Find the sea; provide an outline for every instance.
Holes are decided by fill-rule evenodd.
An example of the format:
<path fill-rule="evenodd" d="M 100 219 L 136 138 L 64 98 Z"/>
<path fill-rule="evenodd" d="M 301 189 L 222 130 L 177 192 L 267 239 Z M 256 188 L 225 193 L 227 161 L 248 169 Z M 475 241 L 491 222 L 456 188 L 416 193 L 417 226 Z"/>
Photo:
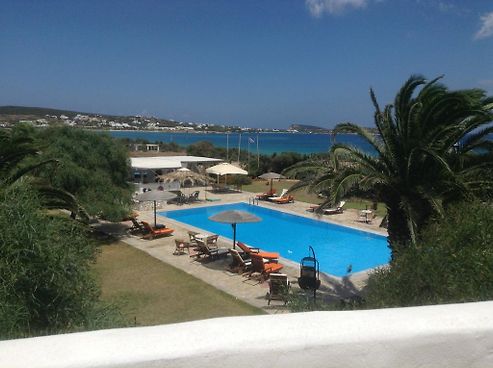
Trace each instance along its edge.
<path fill-rule="evenodd" d="M 366 152 L 372 152 L 372 148 L 363 140 L 359 136 L 348 134 L 338 134 L 335 138 L 331 134 L 285 133 L 241 133 L 231 133 L 227 134 L 223 133 L 178 133 L 147 131 L 109 131 L 110 135 L 117 138 L 142 139 L 149 141 L 149 143 L 160 142 L 170 143 L 174 142 L 179 145 L 185 147 L 191 144 L 201 141 L 207 141 L 218 147 L 228 148 L 238 148 L 238 145 L 242 151 L 247 151 L 257 154 L 257 145 L 259 154 L 271 155 L 275 153 L 290 152 L 296 152 L 302 154 L 322 153 L 327 152 L 334 143 L 343 143 L 355 146 Z"/>

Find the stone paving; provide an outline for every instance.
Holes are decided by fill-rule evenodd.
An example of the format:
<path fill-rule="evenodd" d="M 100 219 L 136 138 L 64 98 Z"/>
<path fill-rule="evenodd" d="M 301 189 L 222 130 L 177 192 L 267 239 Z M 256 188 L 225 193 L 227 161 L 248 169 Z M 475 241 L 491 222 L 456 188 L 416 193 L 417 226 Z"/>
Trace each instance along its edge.
<path fill-rule="evenodd" d="M 286 309 L 281 301 L 272 301 L 271 306 L 267 305 L 266 294 L 268 290 L 268 282 L 260 283 L 256 280 L 228 271 L 227 267 L 231 261 L 230 257 L 210 262 L 198 261 L 186 254 L 180 255 L 174 255 L 175 247 L 175 239 L 188 240 L 187 230 L 200 230 L 192 227 L 158 215 L 158 223 L 164 223 L 175 230 L 173 236 L 149 240 L 144 240 L 137 236 L 130 235 L 127 230 L 131 226 L 131 222 L 123 222 L 119 224 L 103 223 L 98 224 L 101 230 L 119 237 L 121 241 L 141 250 L 156 258 L 188 273 L 243 301 L 260 308 L 269 313 L 284 313 Z M 307 217 L 340 224 L 381 234 L 386 235 L 386 232 L 379 228 L 381 218 L 375 218 L 371 224 L 357 222 L 358 210 L 346 209 L 342 214 L 322 216 L 305 211 L 311 204 L 297 201 L 287 204 L 280 205 L 268 202 L 259 201 L 259 205 Z M 367 276 L 367 272 L 359 272 L 343 278 L 335 277 L 325 274 L 321 274 L 322 284 L 317 297 L 328 301 L 344 299 L 356 295 L 365 283 Z M 203 188 L 190 188 L 190 193 L 195 189 L 200 190 L 200 202 L 178 206 L 174 204 L 157 203 L 157 210 L 169 210 L 230 203 L 252 201 L 255 195 L 249 192 L 237 193 L 204 193 Z M 299 264 L 282 258 L 280 260 L 285 266 L 282 272 L 288 274 L 293 290 L 299 290 L 296 280 L 299 275 Z M 139 219 L 153 223 L 154 217 L 152 201 L 136 205 L 139 215 Z M 231 247 L 232 240 L 220 236 L 218 246 L 227 248 Z M 209 199 L 220 201 L 205 201 L 205 195 Z"/>

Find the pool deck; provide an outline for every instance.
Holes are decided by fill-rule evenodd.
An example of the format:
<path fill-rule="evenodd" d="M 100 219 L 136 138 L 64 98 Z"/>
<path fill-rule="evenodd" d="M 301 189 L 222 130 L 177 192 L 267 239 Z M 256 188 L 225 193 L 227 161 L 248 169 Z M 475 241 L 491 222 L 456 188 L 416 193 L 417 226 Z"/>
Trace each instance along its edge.
<path fill-rule="evenodd" d="M 144 240 L 137 236 L 130 235 L 125 230 L 131 226 L 131 222 L 123 222 L 119 224 L 101 223 L 97 225 L 102 231 L 115 235 L 122 241 L 164 262 L 184 271 L 225 292 L 247 303 L 260 308 L 269 313 L 283 313 L 287 312 L 282 302 L 273 300 L 269 307 L 265 297 L 268 290 L 268 282 L 260 283 L 254 279 L 250 279 L 228 271 L 227 267 L 231 261 L 230 258 L 209 262 L 194 261 L 188 254 L 180 255 L 173 255 L 175 248 L 175 239 L 181 239 L 188 240 L 187 230 L 198 230 L 190 226 L 158 215 L 158 222 L 163 223 L 175 230 L 173 236 L 149 240 Z M 306 211 L 310 204 L 296 201 L 292 203 L 279 205 L 271 202 L 259 201 L 260 206 L 319 220 L 363 230 L 387 236 L 385 229 L 378 228 L 382 218 L 374 218 L 371 224 L 357 222 L 358 210 L 347 209 L 341 214 L 320 216 Z M 360 272 L 341 278 L 321 273 L 322 284 L 317 294 L 317 298 L 322 298 L 327 301 L 345 299 L 358 294 L 359 290 L 364 286 L 367 278 L 367 272 Z M 202 201 L 192 204 L 181 205 L 158 203 L 158 211 L 181 209 L 240 202 L 250 202 L 255 195 L 249 192 L 235 193 L 207 193 L 207 198 L 219 199 L 219 201 L 206 201 L 202 189 L 199 197 Z M 296 279 L 299 275 L 299 264 L 286 259 L 281 258 L 279 262 L 285 265 L 282 271 L 288 275 L 293 290 L 299 290 Z M 153 223 L 154 219 L 151 203 L 146 202 L 135 206 L 139 213 L 139 219 Z M 218 241 L 218 246 L 227 248 L 231 246 L 232 240 L 221 236 Z"/>

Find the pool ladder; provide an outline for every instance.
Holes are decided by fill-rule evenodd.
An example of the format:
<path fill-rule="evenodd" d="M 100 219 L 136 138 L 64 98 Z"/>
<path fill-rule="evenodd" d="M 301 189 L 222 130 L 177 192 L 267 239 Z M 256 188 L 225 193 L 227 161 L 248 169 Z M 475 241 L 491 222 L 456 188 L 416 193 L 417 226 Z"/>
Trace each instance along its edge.
<path fill-rule="evenodd" d="M 248 203 L 252 205 L 257 205 L 258 207 L 259 203 L 259 199 L 255 197 L 249 197 L 248 199 Z"/>

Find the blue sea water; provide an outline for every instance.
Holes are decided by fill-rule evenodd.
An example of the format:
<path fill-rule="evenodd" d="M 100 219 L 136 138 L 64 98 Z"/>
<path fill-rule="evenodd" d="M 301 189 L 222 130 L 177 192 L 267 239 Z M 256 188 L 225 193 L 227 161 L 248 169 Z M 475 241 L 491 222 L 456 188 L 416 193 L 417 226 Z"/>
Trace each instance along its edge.
<path fill-rule="evenodd" d="M 264 154 L 269 154 L 285 152 L 297 152 L 303 154 L 319 153 L 328 151 L 333 142 L 332 136 L 328 134 L 279 133 L 258 133 L 258 139 L 259 153 Z M 226 148 L 229 140 L 229 148 L 237 148 L 240 141 L 240 136 L 236 133 L 231 133 L 228 138 L 226 134 L 216 133 L 178 133 L 143 131 L 109 131 L 110 135 L 117 138 L 144 139 L 150 142 L 163 142 L 167 143 L 174 142 L 182 146 L 186 146 L 201 141 L 207 141 L 216 146 Z M 360 138 L 355 135 L 341 134 L 336 137 L 335 141 L 356 146 L 365 151 L 371 152 L 371 148 Z M 241 150 L 246 152 L 248 149 L 252 154 L 256 154 L 257 144 L 257 133 L 253 134 L 241 134 Z"/>
<path fill-rule="evenodd" d="M 297 263 L 304 257 L 308 255 L 308 245 L 313 247 L 319 260 L 321 271 L 337 276 L 343 276 L 347 274 L 347 270 L 350 264 L 354 273 L 389 263 L 390 251 L 387 245 L 386 237 L 300 216 L 289 214 L 259 206 L 255 206 L 244 203 L 231 204 L 162 212 L 158 214 L 231 239 L 233 238 L 231 225 L 212 221 L 207 219 L 220 212 L 228 210 L 240 210 L 250 212 L 263 220 L 256 223 L 237 224 L 237 239 L 251 246 L 258 247 L 266 251 L 279 252 L 281 256 Z"/>

